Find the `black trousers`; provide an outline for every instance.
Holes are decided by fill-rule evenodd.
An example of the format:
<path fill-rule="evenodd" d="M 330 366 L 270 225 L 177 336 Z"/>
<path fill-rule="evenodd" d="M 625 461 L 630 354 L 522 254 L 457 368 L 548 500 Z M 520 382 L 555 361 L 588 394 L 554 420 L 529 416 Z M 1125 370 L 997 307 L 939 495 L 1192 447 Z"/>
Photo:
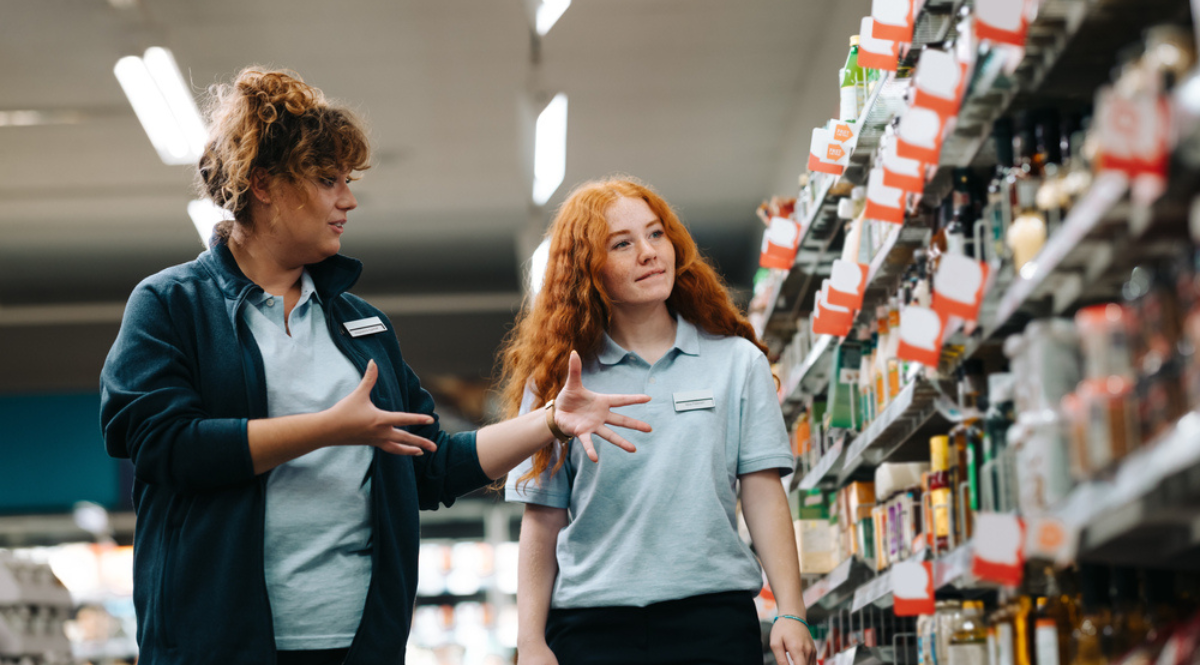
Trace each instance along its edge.
<path fill-rule="evenodd" d="M 723 592 L 652 604 L 646 607 L 611 607 L 550 610 L 547 622 L 547 642 L 561 665 L 760 665 L 764 662 L 760 627 L 751 592 Z"/>
<path fill-rule="evenodd" d="M 277 651 L 277 665 L 341 665 L 348 653 L 349 648 L 314 650 L 292 651 Z"/>

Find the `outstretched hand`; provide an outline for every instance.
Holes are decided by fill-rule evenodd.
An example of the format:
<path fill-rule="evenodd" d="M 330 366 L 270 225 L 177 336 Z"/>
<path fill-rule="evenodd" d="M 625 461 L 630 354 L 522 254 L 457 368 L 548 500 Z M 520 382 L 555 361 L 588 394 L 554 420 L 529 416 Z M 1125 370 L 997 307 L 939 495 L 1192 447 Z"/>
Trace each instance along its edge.
<path fill-rule="evenodd" d="M 377 408 L 369 397 L 378 377 L 378 368 L 375 361 L 371 359 L 358 386 L 348 395 L 328 410 L 337 427 L 339 444 L 348 445 L 371 445 L 391 454 L 421 456 L 425 451 L 436 452 L 437 446 L 430 440 L 410 433 L 399 428 L 404 426 L 429 424 L 434 421 L 430 415 L 387 411 Z"/>
<path fill-rule="evenodd" d="M 651 427 L 642 421 L 612 412 L 612 408 L 649 402 L 651 398 L 647 395 L 614 395 L 594 393 L 584 387 L 581 379 L 582 363 L 578 354 L 573 350 L 569 356 L 567 381 L 555 399 L 555 422 L 562 431 L 576 436 L 584 446 L 589 459 L 597 463 L 599 459 L 592 441 L 592 433 L 629 452 L 636 452 L 635 446 L 612 430 L 609 425 L 650 433 Z"/>

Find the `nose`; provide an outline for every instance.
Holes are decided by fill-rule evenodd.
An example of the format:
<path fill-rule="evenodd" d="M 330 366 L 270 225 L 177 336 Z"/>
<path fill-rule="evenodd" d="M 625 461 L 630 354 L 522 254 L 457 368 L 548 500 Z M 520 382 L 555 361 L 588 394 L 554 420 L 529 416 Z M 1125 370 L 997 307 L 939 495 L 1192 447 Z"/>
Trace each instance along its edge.
<path fill-rule="evenodd" d="M 356 198 L 350 188 L 349 183 L 343 183 L 342 192 L 338 200 L 338 205 L 339 209 L 346 211 L 353 210 L 358 206 Z"/>
<path fill-rule="evenodd" d="M 640 263 L 646 263 L 656 257 L 657 251 L 653 244 L 646 239 L 642 239 L 637 242 L 638 248 L 638 258 Z"/>

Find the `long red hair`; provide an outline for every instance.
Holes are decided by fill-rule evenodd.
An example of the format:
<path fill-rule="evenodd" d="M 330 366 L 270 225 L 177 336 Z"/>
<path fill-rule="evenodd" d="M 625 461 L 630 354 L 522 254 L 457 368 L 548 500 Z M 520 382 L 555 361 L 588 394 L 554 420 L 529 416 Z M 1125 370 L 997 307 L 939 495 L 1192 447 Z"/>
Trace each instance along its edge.
<path fill-rule="evenodd" d="M 565 381 L 570 350 L 578 351 L 585 363 L 595 360 L 610 321 L 612 302 L 603 285 L 601 271 L 607 259 L 608 210 L 619 198 L 642 198 L 663 224 L 665 234 L 675 249 L 675 282 L 666 304 L 677 314 L 709 334 L 744 337 L 766 352 L 746 318 L 732 302 L 723 279 L 700 253 L 693 238 L 665 200 L 647 186 L 631 178 L 623 177 L 587 182 L 577 187 L 562 205 L 549 230 L 549 254 L 542 290 L 518 315 L 516 325 L 506 339 L 502 351 L 501 396 L 507 418 L 518 414 L 526 386 L 531 389 L 537 406 L 557 395 Z M 549 468 L 555 442 L 534 454 L 532 469 L 520 478 L 521 483 L 538 477 Z M 566 449 L 563 445 L 552 472 L 557 472 L 566 459 Z"/>

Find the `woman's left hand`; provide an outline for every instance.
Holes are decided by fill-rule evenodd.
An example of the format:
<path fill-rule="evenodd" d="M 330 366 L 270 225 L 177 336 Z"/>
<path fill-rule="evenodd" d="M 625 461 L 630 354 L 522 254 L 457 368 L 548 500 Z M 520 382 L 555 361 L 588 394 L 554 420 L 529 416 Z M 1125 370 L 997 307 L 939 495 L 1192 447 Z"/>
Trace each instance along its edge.
<path fill-rule="evenodd" d="M 629 452 L 636 452 L 635 446 L 614 432 L 609 426 L 623 427 L 643 432 L 651 432 L 651 427 L 643 422 L 611 411 L 612 408 L 648 402 L 651 398 L 647 395 L 614 395 L 594 393 L 583 386 L 581 377 L 582 363 L 578 354 L 572 350 L 569 360 L 567 381 L 555 399 L 555 422 L 562 431 L 573 435 L 580 439 L 589 458 L 594 462 L 599 462 L 591 437 L 593 433 Z"/>
<path fill-rule="evenodd" d="M 816 661 L 815 655 L 816 651 L 812 637 L 806 625 L 798 621 L 787 618 L 781 618 L 774 622 L 770 635 L 770 646 L 778 665 L 789 665 L 788 655 L 792 665 L 815 665 Z"/>

